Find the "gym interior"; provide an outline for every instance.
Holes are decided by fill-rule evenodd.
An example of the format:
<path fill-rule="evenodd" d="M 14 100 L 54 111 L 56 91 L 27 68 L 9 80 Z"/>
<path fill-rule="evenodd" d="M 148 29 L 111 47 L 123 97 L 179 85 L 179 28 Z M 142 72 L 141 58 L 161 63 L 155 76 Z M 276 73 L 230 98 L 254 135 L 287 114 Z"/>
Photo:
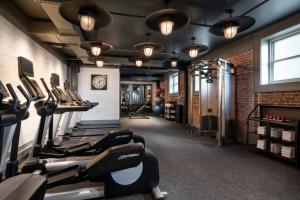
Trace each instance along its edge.
<path fill-rule="evenodd" d="M 188 0 L 184 1 L 174 0 L 1 0 L 0 5 L 0 128 L 0 182 L 0 200 L 73 200 L 96 199 L 161 200 L 165 199 L 176 200 L 300 200 L 300 0 L 294 0 Z"/>

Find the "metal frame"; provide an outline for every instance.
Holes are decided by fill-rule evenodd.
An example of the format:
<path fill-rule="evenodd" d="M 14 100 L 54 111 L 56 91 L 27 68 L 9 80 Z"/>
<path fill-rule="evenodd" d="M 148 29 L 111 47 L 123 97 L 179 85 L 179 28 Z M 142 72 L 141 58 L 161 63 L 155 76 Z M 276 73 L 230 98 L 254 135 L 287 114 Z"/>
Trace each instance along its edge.
<path fill-rule="evenodd" d="M 197 70 L 201 71 L 202 70 L 217 70 L 219 80 L 218 84 L 218 129 L 216 137 L 219 145 L 224 145 L 227 141 L 232 139 L 229 128 L 231 117 L 235 111 L 234 106 L 234 101 L 235 95 L 231 93 L 235 92 L 232 87 L 235 83 L 235 78 L 231 76 L 235 75 L 233 64 L 223 59 L 219 58 L 213 61 L 200 61 L 200 63 L 193 65 L 191 69 L 192 71 L 192 76 L 195 77 L 195 71 Z M 203 132 L 202 131 L 202 111 L 201 104 L 202 106 L 201 91 L 201 73 L 199 73 L 199 90 L 198 94 L 199 100 L 199 133 Z M 217 66 L 215 69 L 210 66 L 216 64 Z M 191 86 L 191 91 L 193 91 L 193 86 Z M 195 81 L 191 81 L 191 85 L 192 83 Z M 193 92 L 191 98 L 191 100 L 193 96 Z"/>

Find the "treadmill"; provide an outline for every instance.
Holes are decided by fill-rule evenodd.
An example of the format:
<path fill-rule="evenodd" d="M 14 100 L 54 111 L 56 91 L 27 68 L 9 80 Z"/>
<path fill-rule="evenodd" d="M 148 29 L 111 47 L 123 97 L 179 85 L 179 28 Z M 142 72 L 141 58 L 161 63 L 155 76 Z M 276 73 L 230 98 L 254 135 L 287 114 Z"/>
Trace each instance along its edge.
<path fill-rule="evenodd" d="M 110 130 L 115 130 L 120 128 L 120 122 L 112 121 L 106 121 L 95 123 L 85 122 L 81 122 L 77 120 L 76 119 L 76 123 L 74 127 L 70 128 L 70 123 L 74 117 L 73 113 L 69 113 L 71 114 L 68 117 L 68 122 L 65 131 L 66 135 L 72 136 L 77 137 L 75 136 L 90 135 L 100 135 L 104 134 Z M 95 105 L 99 105 L 96 103 L 92 103 L 87 100 L 83 100 L 77 92 L 69 89 L 66 82 L 64 83 L 65 91 L 64 91 L 59 88 L 59 84 L 55 86 L 57 87 L 57 89 L 61 91 L 65 95 L 75 103 L 81 105 L 90 105 L 92 109 Z M 57 80 L 57 74 L 52 74 L 52 78 L 54 78 L 50 80 L 55 82 L 53 83 L 57 83 L 54 81 Z"/>

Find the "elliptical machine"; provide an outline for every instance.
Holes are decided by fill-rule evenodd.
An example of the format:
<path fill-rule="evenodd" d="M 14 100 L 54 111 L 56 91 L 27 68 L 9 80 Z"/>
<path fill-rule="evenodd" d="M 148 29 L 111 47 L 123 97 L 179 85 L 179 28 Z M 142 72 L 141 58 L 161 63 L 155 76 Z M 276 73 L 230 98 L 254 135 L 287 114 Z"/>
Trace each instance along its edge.
<path fill-rule="evenodd" d="M 28 77 L 33 77 L 33 66 L 32 62 L 24 58 L 19 58 L 19 67 L 26 68 L 27 76 L 22 76 L 21 79 L 27 90 L 35 100 L 40 99 L 35 104 L 38 113 L 41 117 L 41 120 L 38 132 L 35 137 L 33 146 L 22 170 L 23 173 L 29 173 L 33 172 L 41 174 L 47 174 L 48 178 L 48 191 L 45 196 L 47 200 L 70 199 L 86 199 L 97 198 L 105 196 L 117 196 L 148 192 L 152 191 L 155 199 L 164 199 L 167 194 L 165 192 L 161 192 L 158 186 L 159 180 L 159 175 L 158 160 L 150 150 L 145 148 L 143 143 L 125 144 L 109 148 L 103 152 L 89 160 L 82 158 L 70 159 L 66 161 L 60 161 L 50 162 L 46 160 L 39 160 L 39 152 L 43 145 L 43 140 L 47 123 L 48 123 L 51 116 L 55 111 L 56 106 L 51 105 L 50 98 L 43 100 L 44 96 L 36 81 Z M 71 186 L 67 188 L 63 187 L 67 184 Z M 55 191 L 50 189 L 55 187 Z"/>
<path fill-rule="evenodd" d="M 19 138 L 15 139 L 14 130 L 20 128 L 19 121 L 28 118 L 29 114 L 27 110 L 30 104 L 30 100 L 28 96 L 21 86 L 17 87 L 27 100 L 26 104 L 21 104 L 18 99 L 12 86 L 9 84 L 6 85 L 13 99 L 8 101 L 2 101 L 10 96 L 9 95 L 8 92 L 0 80 L 0 147 L 1 157 L 0 156 L 1 169 L 0 167 L 1 174 L 0 181 L 2 182 L 0 185 L 0 200 L 14 199 L 27 200 L 34 200 L 43 199 L 47 188 L 47 179 L 43 176 L 35 174 L 27 174 L 17 175 L 17 171 L 13 174 L 11 174 L 12 170 L 17 170 L 18 162 L 11 162 L 14 154 L 15 153 L 13 147 L 10 153 L 10 160 L 6 168 L 6 177 L 1 176 L 4 171 L 5 161 L 7 154 L 9 150 L 9 146 L 12 142 L 12 140 L 14 144 Z"/>

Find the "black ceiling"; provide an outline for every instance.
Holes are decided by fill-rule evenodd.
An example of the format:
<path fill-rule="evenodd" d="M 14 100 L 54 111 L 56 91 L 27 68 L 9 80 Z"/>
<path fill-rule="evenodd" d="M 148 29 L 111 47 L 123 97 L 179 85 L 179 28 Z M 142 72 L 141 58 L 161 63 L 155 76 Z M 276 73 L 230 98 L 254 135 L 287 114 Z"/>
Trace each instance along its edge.
<path fill-rule="evenodd" d="M 178 53 L 183 48 L 191 43 L 190 37 L 196 36 L 196 43 L 207 45 L 210 51 L 226 43 L 231 42 L 223 37 L 215 36 L 210 34 L 207 27 L 198 26 L 190 24 L 166 37 L 157 32 L 150 31 L 146 26 L 143 18 L 122 16 L 113 14 L 113 23 L 109 26 L 98 31 L 98 39 L 112 43 L 115 49 L 128 50 L 133 50 L 132 46 L 136 43 L 147 41 L 145 34 L 149 31 L 152 35 L 150 40 L 161 43 L 165 46 L 163 57 L 168 58 L 171 54 L 174 47 Z M 192 23 L 204 23 L 205 17 L 208 25 L 215 23 L 220 19 L 227 17 L 227 14 L 224 13 L 225 9 L 232 8 L 236 9 L 234 15 L 240 15 L 263 1 L 261 0 L 183 0 L 173 0 L 169 5 L 170 8 L 176 8 L 185 11 L 190 17 Z M 248 14 L 256 19 L 256 24 L 249 30 L 239 35 L 239 37 L 246 33 L 251 32 L 282 17 L 300 9 L 300 0 L 286 0 L 282 1 L 274 0 L 270 0 L 265 4 Z M 146 16 L 152 12 L 164 8 L 163 0 L 132 0 L 128 1 L 112 0 L 98 0 L 97 3 L 104 8 L 113 13 L 115 12 L 141 16 Z M 87 40 L 95 38 L 95 34 L 87 33 L 85 36 Z M 188 59 L 182 52 L 180 58 Z M 123 51 L 124 55 L 127 53 Z"/>
<path fill-rule="evenodd" d="M 92 0 L 111 13 L 113 17 L 113 23 L 108 27 L 98 30 L 97 39 L 110 43 L 114 46 L 115 50 L 109 53 L 112 57 L 129 57 L 137 53 L 133 48 L 134 44 L 147 41 L 145 34 L 151 32 L 151 41 L 161 43 L 165 46 L 165 50 L 160 54 L 153 57 L 162 61 L 170 59 L 173 48 L 180 53 L 180 59 L 188 60 L 187 56 L 181 53 L 181 49 L 190 44 L 192 35 L 196 37 L 196 43 L 207 45 L 210 51 L 232 41 L 219 36 L 215 36 L 210 34 L 207 27 L 192 25 L 193 24 L 202 24 L 206 21 L 208 25 L 214 24 L 219 20 L 228 16 L 224 11 L 229 8 L 235 9 L 234 15 L 240 15 L 262 2 L 264 0 L 172 0 L 168 6 L 170 8 L 176 8 L 186 12 L 190 17 L 192 23 L 166 37 L 157 32 L 153 32 L 146 27 L 144 17 L 157 10 L 165 8 L 163 0 Z M 300 10 L 300 0 L 269 0 L 269 1 L 246 15 L 256 18 L 256 24 L 248 30 L 238 35 L 236 39 L 246 34 L 254 31 L 258 29 L 295 12 Z M 96 33 L 83 33 L 85 40 L 94 40 Z M 119 13 L 140 16 L 136 17 L 118 15 L 115 13 Z M 15 0 L 16 2 L 20 1 L 24 2 L 32 0 Z"/>

